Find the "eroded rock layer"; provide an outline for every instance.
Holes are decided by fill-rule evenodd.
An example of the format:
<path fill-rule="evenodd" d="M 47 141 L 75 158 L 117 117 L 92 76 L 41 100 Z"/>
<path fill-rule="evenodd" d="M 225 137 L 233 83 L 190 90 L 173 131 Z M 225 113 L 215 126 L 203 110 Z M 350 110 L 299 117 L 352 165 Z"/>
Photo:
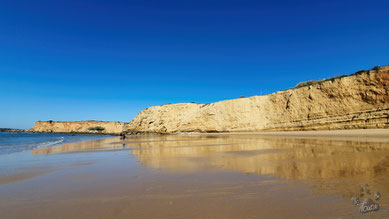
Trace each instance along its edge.
<path fill-rule="evenodd" d="M 102 134 L 119 134 L 125 130 L 126 123 L 118 122 L 91 121 L 64 122 L 46 121 L 39 121 L 28 131 L 35 132 L 41 132 L 64 133 L 79 133 Z"/>
<path fill-rule="evenodd" d="M 336 78 L 311 85 L 282 91 L 267 95 L 229 100 L 208 104 L 183 103 L 154 106 L 141 111 L 130 123 L 127 132 L 154 133 L 197 132 L 223 132 L 246 131 L 287 130 L 315 130 L 338 129 L 383 128 L 389 127 L 389 66 L 387 66 L 345 77 Z"/>

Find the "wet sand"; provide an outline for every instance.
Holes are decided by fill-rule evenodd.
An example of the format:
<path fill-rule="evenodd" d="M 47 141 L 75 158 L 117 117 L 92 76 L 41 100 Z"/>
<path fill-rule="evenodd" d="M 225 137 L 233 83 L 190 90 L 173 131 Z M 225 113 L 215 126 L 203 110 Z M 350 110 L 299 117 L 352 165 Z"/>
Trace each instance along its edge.
<path fill-rule="evenodd" d="M 99 140 L 68 144 L 29 152 L 2 156 L 0 160 L 0 188 L 0 206 L 1 218 L 367 218 L 389 217 L 389 151 L 388 130 L 356 130 L 344 132 L 265 133 L 207 134 L 152 136 L 134 136 L 123 141 L 116 137 Z M 358 186 L 367 184 L 372 194 L 378 190 L 382 195 L 379 202 L 380 210 L 362 215 L 359 211 L 359 206 L 354 206 L 350 200 L 352 196 L 360 194 Z M 371 195 L 365 194 L 361 200 Z"/>

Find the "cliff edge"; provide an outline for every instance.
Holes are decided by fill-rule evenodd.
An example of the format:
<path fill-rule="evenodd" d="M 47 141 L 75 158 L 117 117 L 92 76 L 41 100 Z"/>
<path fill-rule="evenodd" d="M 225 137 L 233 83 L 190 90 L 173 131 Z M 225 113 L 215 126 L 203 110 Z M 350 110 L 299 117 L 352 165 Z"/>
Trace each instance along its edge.
<path fill-rule="evenodd" d="M 267 95 L 236 99 L 207 104 L 184 103 L 170 104 L 150 107 L 142 111 L 129 123 L 127 132 L 134 133 L 164 133 L 187 132 L 222 132 L 255 131 L 312 130 L 349 129 L 380 128 L 389 128 L 389 66 L 377 67 L 368 71 L 361 71 L 352 75 L 311 83 L 300 84 L 295 88 Z"/>
<path fill-rule="evenodd" d="M 37 121 L 33 127 L 27 131 L 33 132 L 64 133 L 75 133 L 98 134 L 119 134 L 125 130 L 127 123 L 117 122 L 92 121 L 87 121 L 67 122 L 45 121 Z"/>

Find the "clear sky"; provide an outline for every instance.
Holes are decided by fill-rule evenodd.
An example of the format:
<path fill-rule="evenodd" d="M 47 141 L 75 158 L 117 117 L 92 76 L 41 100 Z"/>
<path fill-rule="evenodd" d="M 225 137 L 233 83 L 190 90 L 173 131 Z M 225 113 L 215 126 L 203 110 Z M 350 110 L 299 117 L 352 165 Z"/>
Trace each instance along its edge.
<path fill-rule="evenodd" d="M 194 0 L 159 1 L 149 0 L 132 1 L 128 0 L 119 1 L 79 0 L 0 0 L 0 127 L 31 128 L 36 120 L 50 120 L 65 121 L 84 120 L 129 121 L 148 106 L 180 102 L 190 102 L 205 103 L 234 98 L 270 93 L 295 86 L 300 81 L 325 78 L 389 64 L 389 1 L 339 0 L 264 1 Z"/>

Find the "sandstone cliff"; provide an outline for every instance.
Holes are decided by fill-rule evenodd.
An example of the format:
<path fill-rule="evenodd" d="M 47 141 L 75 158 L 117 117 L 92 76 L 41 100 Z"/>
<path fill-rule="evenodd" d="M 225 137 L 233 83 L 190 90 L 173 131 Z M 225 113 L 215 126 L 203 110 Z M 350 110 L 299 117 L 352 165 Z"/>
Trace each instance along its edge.
<path fill-rule="evenodd" d="M 208 104 L 182 103 L 150 107 L 142 111 L 130 123 L 127 131 L 135 133 L 140 132 L 163 133 L 186 132 L 223 132 L 246 131 L 287 130 L 313 130 L 367 128 L 389 128 L 389 66 L 367 70 L 350 76 L 331 79 L 310 85 L 278 92 L 267 95 L 229 100 Z"/>
<path fill-rule="evenodd" d="M 28 131 L 35 132 L 41 132 L 64 133 L 79 133 L 102 134 L 117 134 L 121 133 L 125 129 L 126 123 L 118 122 L 91 121 L 64 122 L 46 121 L 39 121 Z"/>

